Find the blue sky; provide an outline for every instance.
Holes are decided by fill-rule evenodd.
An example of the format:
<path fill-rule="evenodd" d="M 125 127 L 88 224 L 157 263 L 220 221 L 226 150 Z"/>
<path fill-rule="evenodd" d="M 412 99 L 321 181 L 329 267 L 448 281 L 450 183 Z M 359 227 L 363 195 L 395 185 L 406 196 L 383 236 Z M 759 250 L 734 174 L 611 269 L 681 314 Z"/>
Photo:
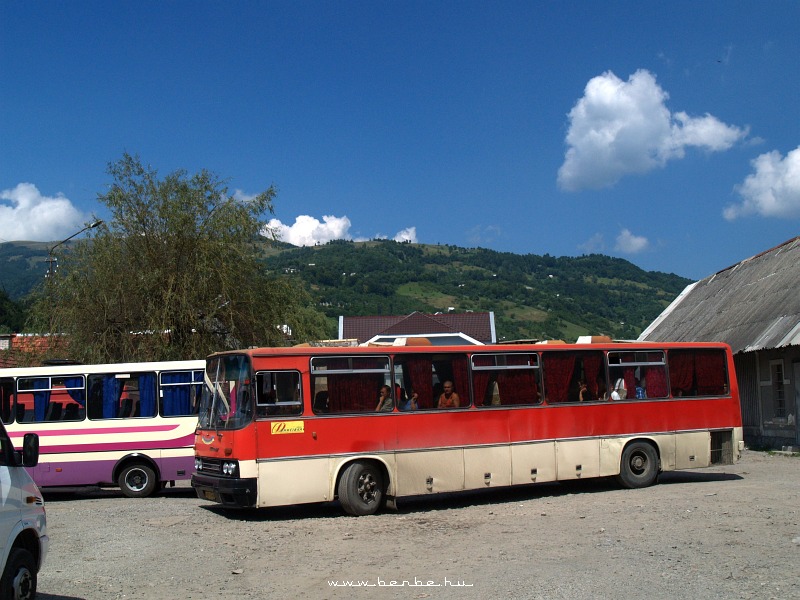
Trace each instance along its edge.
<path fill-rule="evenodd" d="M 128 151 L 164 175 L 178 169 L 215 171 L 242 199 L 276 185 L 275 226 L 286 241 L 296 243 L 377 237 L 559 256 L 597 252 L 627 259 L 641 267 L 699 279 L 800 234 L 800 2 L 197 2 L 5 2 L 0 11 L 0 240 L 60 240 L 78 230 L 93 216 L 108 217 L 97 198 L 111 181 L 105 168 Z"/>

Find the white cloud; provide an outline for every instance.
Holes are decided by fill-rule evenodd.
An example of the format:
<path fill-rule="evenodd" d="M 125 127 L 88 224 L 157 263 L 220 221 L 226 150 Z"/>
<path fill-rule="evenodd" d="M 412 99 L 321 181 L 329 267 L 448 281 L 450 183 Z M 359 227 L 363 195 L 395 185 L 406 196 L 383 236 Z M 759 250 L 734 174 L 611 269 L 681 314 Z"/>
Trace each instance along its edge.
<path fill-rule="evenodd" d="M 393 240 L 397 242 L 404 242 L 417 243 L 417 238 L 416 227 L 411 226 L 400 231 L 394 236 Z"/>
<path fill-rule="evenodd" d="M 296 217 L 294 224 L 290 226 L 284 224 L 278 219 L 269 220 L 268 227 L 276 231 L 279 240 L 298 246 L 311 246 L 339 239 L 349 240 L 353 239 L 350 233 L 351 222 L 347 216 L 337 217 L 330 215 L 323 216 L 323 223 L 313 217 L 306 215 Z M 416 227 L 408 227 L 398 232 L 393 239 L 399 242 L 409 241 L 413 243 L 417 242 Z M 387 239 L 387 235 L 377 234 L 372 239 Z M 365 241 L 368 239 L 360 237 L 354 241 Z"/>
<path fill-rule="evenodd" d="M 600 253 L 605 251 L 605 240 L 602 233 L 596 233 L 582 244 L 581 243 L 578 247 L 581 251 L 589 253 Z"/>
<path fill-rule="evenodd" d="M 725 124 L 710 114 L 700 117 L 692 117 L 684 112 L 671 114 L 665 103 L 669 96 L 657 83 L 654 75 L 648 71 L 639 69 L 625 82 L 609 71 L 587 82 L 584 93 L 569 113 L 569 129 L 566 137 L 567 149 L 565 160 L 558 173 L 558 186 L 567 191 L 612 186 L 627 174 L 643 173 L 664 166 L 668 160 L 684 156 L 686 147 L 693 146 L 712 151 L 726 150 L 749 133 L 747 129 Z"/>
<path fill-rule="evenodd" d="M 59 193 L 54 197 L 43 196 L 34 184 L 28 183 L 20 183 L 14 188 L 0 191 L 0 239 L 11 241 L 47 241 L 58 240 L 81 229 L 90 218 L 76 208 L 63 194 Z"/>
<path fill-rule="evenodd" d="M 729 206 L 723 212 L 724 217 L 729 220 L 751 214 L 756 214 L 766 217 L 791 218 L 800 217 L 800 146 L 794 150 L 790 151 L 785 158 L 777 151 L 762 154 L 751 162 L 755 172 L 748 176 L 742 184 L 736 186 L 736 191 L 744 198 L 742 203 Z"/>
<path fill-rule="evenodd" d="M 643 251 L 647 249 L 649 245 L 649 241 L 646 237 L 634 235 L 631 231 L 626 228 L 620 232 L 616 239 L 615 248 L 616 251 L 628 254 L 635 254 Z"/>
<path fill-rule="evenodd" d="M 491 225 L 476 225 L 471 229 L 466 231 L 466 238 L 473 246 L 489 246 L 502 234 L 502 229 L 497 225 L 489 224 Z"/>
<path fill-rule="evenodd" d="M 248 203 L 257 197 L 257 194 L 248 194 L 241 190 L 237 188 L 234 192 L 233 197 L 238 201 L 244 203 Z"/>
<path fill-rule="evenodd" d="M 352 223 L 346 216 L 341 218 L 330 215 L 323 216 L 324 223 L 309 215 L 300 215 L 295 220 L 294 224 L 290 226 L 285 225 L 278 219 L 269 220 L 268 226 L 276 231 L 279 240 L 298 246 L 312 246 L 318 243 L 323 244 L 336 239 L 350 239 L 349 229 Z"/>

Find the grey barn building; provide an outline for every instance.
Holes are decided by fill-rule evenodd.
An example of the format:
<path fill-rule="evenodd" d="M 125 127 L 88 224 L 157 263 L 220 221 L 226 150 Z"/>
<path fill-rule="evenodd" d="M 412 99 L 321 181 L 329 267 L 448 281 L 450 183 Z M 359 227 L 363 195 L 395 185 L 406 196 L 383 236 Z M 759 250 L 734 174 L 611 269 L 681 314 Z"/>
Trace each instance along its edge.
<path fill-rule="evenodd" d="M 719 341 L 728 343 L 732 348 L 741 398 L 744 440 L 752 446 L 780 448 L 787 446 L 800 446 L 800 431 L 797 424 L 800 411 L 800 236 L 688 286 L 640 336 L 639 341 Z"/>

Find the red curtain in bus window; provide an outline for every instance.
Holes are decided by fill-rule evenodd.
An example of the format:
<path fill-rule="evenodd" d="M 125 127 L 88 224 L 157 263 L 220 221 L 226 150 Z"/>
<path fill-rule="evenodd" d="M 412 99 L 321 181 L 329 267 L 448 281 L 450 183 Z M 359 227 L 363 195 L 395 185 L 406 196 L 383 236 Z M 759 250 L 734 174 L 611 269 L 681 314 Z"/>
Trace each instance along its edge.
<path fill-rule="evenodd" d="M 457 357 L 453 359 L 451 367 L 452 367 L 454 390 L 459 395 L 460 401 L 460 406 L 469 406 L 470 403 L 469 392 L 468 371 L 466 357 Z"/>
<path fill-rule="evenodd" d="M 405 391 L 409 396 L 416 391 L 417 394 L 417 405 L 420 408 L 430 408 L 434 406 L 433 399 L 433 387 L 431 363 L 431 359 L 420 357 L 418 358 L 410 358 L 403 362 L 403 367 L 408 374 L 411 382 L 411 389 Z"/>
<path fill-rule="evenodd" d="M 490 381 L 495 373 L 491 371 L 472 371 L 472 378 L 474 398 L 476 406 L 486 406 L 491 405 L 492 390 L 490 387 Z"/>
<path fill-rule="evenodd" d="M 343 412 L 347 410 L 348 397 L 347 390 L 347 385 L 341 376 L 333 375 L 328 375 L 327 380 L 328 402 L 329 412 Z"/>
<path fill-rule="evenodd" d="M 492 391 L 489 386 L 490 380 L 492 380 L 494 375 L 491 371 L 471 370 L 472 380 L 472 386 L 474 397 L 474 402 L 476 406 L 482 406 L 491 405 L 491 399 Z M 479 356 L 475 355 L 472 359 L 474 366 L 494 366 L 494 357 L 488 356 Z"/>
<path fill-rule="evenodd" d="M 599 390 L 599 381 L 604 380 L 603 360 L 604 356 L 601 352 L 587 352 L 582 354 L 583 366 L 587 387 L 590 392 L 593 399 L 597 399 Z"/>
<path fill-rule="evenodd" d="M 691 395 L 694 375 L 694 352 L 671 351 L 668 355 L 669 377 L 673 396 L 682 396 Z"/>
<path fill-rule="evenodd" d="M 636 386 L 635 367 L 624 367 L 623 372 L 623 378 L 625 382 L 625 386 L 627 391 L 627 399 L 636 399 Z"/>
<path fill-rule="evenodd" d="M 658 366 L 646 368 L 646 373 L 644 376 L 646 380 L 646 392 L 648 398 L 660 398 L 667 397 L 668 395 L 666 376 L 664 369 L 664 367 Z"/>
<path fill-rule="evenodd" d="M 341 374 L 328 376 L 328 387 L 331 412 L 368 412 L 376 408 L 379 388 L 382 382 L 382 377 L 373 375 L 356 374 L 350 375 Z"/>
<path fill-rule="evenodd" d="M 725 357 L 723 352 L 711 350 L 713 351 L 699 351 L 696 353 L 695 368 L 695 372 L 697 384 L 697 394 L 702 396 L 715 395 L 722 395 L 726 393 L 726 380 Z"/>
<path fill-rule="evenodd" d="M 535 372 L 531 370 L 514 370 L 502 372 L 498 381 L 501 403 L 503 405 L 532 404 L 538 403 L 539 393 Z"/>
<path fill-rule="evenodd" d="M 570 353 L 564 353 L 552 352 L 543 354 L 543 362 L 545 374 L 545 380 L 546 402 L 553 403 L 567 402 L 569 385 L 572 379 L 575 365 L 575 355 Z"/>

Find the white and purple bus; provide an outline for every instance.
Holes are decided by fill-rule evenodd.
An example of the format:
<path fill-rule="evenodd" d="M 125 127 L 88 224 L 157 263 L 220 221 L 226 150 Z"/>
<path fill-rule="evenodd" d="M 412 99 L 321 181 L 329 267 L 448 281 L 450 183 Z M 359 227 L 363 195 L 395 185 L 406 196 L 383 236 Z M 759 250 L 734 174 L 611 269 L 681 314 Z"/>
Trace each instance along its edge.
<path fill-rule="evenodd" d="M 40 457 L 38 465 L 29 471 L 39 487 L 119 486 L 127 497 L 144 497 L 177 480 L 190 479 L 193 468 L 193 438 L 197 423 L 197 408 L 203 380 L 204 360 L 93 365 L 77 365 L 0 369 L 0 417 L 15 445 L 20 445 L 25 433 L 37 433 L 40 440 Z"/>

